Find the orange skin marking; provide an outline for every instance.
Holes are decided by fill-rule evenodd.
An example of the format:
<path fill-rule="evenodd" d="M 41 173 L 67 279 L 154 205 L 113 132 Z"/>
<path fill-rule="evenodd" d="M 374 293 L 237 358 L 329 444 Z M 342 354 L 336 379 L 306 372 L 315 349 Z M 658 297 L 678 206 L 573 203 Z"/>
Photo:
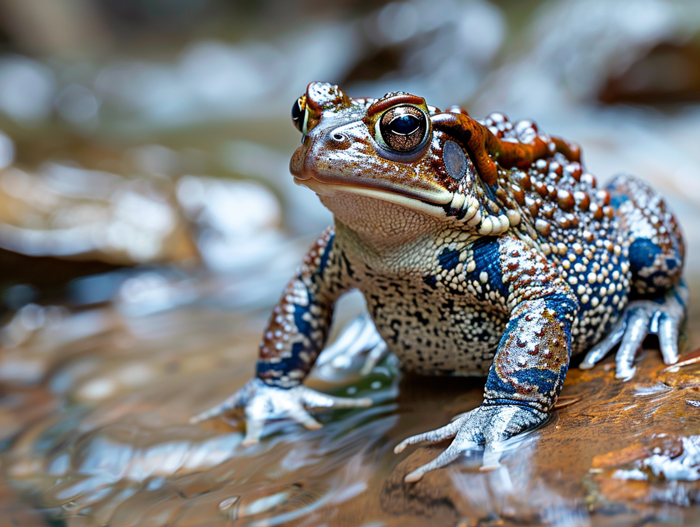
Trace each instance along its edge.
<path fill-rule="evenodd" d="M 531 143 L 505 141 L 501 140 L 485 127 L 462 111 L 458 113 L 443 113 L 433 116 L 431 120 L 434 128 L 445 132 L 451 136 L 460 140 L 467 150 L 482 180 L 489 186 L 493 186 L 497 184 L 498 170 L 496 162 L 504 168 L 527 168 L 538 159 L 548 157 L 552 152 L 546 142 L 538 134 Z M 551 142 L 555 151 L 562 153 L 571 161 L 578 161 L 580 157 L 580 148 L 576 144 L 552 137 Z"/>

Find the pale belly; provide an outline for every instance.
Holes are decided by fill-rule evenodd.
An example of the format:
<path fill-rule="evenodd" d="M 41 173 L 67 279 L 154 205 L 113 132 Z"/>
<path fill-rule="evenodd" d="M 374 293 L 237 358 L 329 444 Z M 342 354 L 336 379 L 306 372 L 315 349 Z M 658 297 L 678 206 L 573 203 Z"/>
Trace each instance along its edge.
<path fill-rule="evenodd" d="M 369 311 L 379 332 L 389 348 L 401 361 L 406 369 L 429 375 L 487 375 L 508 319 L 506 315 L 487 305 L 472 303 L 468 297 L 452 295 L 445 297 L 437 293 L 427 296 L 420 289 L 414 293 L 415 289 L 408 286 L 402 290 L 391 289 L 387 291 L 365 293 Z"/>

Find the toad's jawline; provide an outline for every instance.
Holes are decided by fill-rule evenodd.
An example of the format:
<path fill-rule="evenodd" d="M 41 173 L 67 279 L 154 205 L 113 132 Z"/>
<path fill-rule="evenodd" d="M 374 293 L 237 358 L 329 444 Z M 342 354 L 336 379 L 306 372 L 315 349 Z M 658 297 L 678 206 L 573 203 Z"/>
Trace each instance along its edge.
<path fill-rule="evenodd" d="M 399 205 L 433 216 L 444 218 L 445 210 L 445 205 L 450 204 L 449 200 L 446 204 L 425 201 L 419 198 L 393 192 L 365 187 L 355 186 L 344 184 L 324 183 L 314 179 L 309 179 L 303 180 L 295 177 L 294 181 L 297 185 L 304 186 L 315 192 L 321 196 L 337 196 L 343 193 L 347 193 L 364 196 Z"/>

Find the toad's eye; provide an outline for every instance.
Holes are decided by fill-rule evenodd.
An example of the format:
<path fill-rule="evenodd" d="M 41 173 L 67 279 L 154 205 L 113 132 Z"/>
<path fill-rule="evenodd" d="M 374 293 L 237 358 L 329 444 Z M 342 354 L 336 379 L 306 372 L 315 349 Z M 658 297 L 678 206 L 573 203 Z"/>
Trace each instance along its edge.
<path fill-rule="evenodd" d="M 403 153 L 411 152 L 423 144 L 427 134 L 428 126 L 427 119 L 423 111 L 416 107 L 411 105 L 402 105 L 390 109 L 385 112 L 377 123 L 379 134 L 377 139 L 381 138 L 381 142 L 387 147 L 392 150 Z"/>
<path fill-rule="evenodd" d="M 297 129 L 303 134 L 305 133 L 306 124 L 307 120 L 306 101 L 306 97 L 305 95 L 296 100 L 292 108 L 291 114 L 293 122 Z"/>

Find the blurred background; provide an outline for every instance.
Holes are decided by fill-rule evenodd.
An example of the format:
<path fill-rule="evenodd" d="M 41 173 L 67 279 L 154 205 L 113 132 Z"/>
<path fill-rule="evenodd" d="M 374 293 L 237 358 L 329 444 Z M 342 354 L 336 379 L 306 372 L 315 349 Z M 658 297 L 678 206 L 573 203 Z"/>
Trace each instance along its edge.
<path fill-rule="evenodd" d="M 254 302 L 278 291 L 283 281 L 269 281 L 276 267 L 284 275 L 299 258 L 290 240 L 313 236 L 332 220 L 310 191 L 293 186 L 286 165 L 300 137 L 288 119 L 292 103 L 313 79 L 338 83 L 352 96 L 379 96 L 396 88 L 419 94 L 438 107 L 462 103 L 475 117 L 502 110 L 514 118 L 533 118 L 547 131 L 582 143 L 587 167 L 603 181 L 624 170 L 648 179 L 668 197 L 681 217 L 689 238 L 691 271 L 695 266 L 695 211 L 700 199 L 700 130 L 700 4 L 692 0 L 573 0 L 563 1 L 413 0 L 400 2 L 247 0 L 1 0 L 0 5 L 0 296 L 4 310 L 14 311 L 31 302 L 65 301 L 79 306 L 118 298 L 127 302 L 184 295 L 188 280 L 199 273 L 225 275 L 228 286 L 262 277 L 271 287 L 248 288 L 240 302 Z M 211 294 L 230 298 L 216 286 Z M 165 289 L 178 282 L 179 292 Z"/>
<path fill-rule="evenodd" d="M 85 491 L 105 488 L 90 460 L 115 459 L 114 466 L 148 455 L 141 436 L 180 462 L 160 460 L 157 470 L 124 475 L 131 490 L 161 488 L 165 477 L 185 470 L 170 440 L 182 432 L 190 442 L 200 432 L 169 429 L 224 396 L 252 374 L 256 342 L 269 312 L 309 244 L 332 219 L 310 190 L 293 185 L 287 164 L 300 138 L 289 117 L 292 104 L 311 80 L 339 83 L 349 95 L 378 97 L 393 89 L 413 92 L 439 108 L 460 103 L 478 118 L 499 110 L 513 119 L 533 118 L 544 131 L 581 143 L 585 166 L 603 183 L 619 172 L 630 172 L 648 180 L 668 198 L 685 231 L 688 246 L 687 273 L 691 285 L 700 281 L 700 8 L 698 0 L 336 0 L 0 0 L 0 430 L 0 465 L 11 486 L 0 485 L 0 510 L 16 510 L 15 490 L 33 497 L 24 521 L 30 525 L 31 507 L 51 511 L 51 518 L 68 517 L 82 509 L 107 522 L 127 498 L 110 485 L 106 496 Z M 216 465 L 229 457 L 241 435 L 236 432 L 219 444 L 204 443 L 196 467 Z M 116 445 L 140 444 L 143 450 L 113 450 Z M 92 442 L 97 429 L 112 442 Z M 348 312 L 361 310 L 361 300 L 354 299 Z M 393 386 L 391 378 L 371 388 Z"/>

